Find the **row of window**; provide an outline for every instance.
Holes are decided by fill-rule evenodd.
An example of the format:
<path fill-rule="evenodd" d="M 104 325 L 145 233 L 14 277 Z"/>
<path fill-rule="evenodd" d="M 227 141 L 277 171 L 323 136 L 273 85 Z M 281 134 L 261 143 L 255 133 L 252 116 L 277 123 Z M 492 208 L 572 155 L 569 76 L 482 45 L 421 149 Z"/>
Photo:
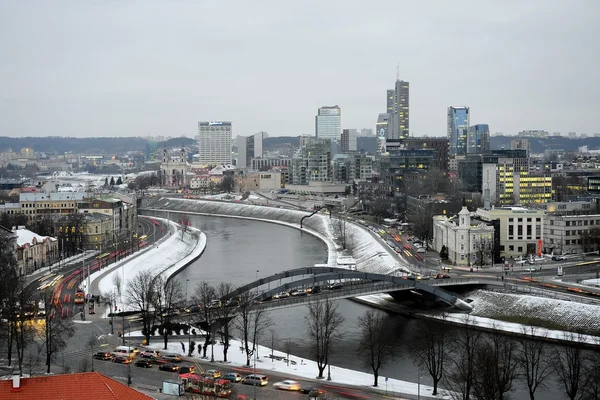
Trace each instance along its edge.
<path fill-rule="evenodd" d="M 35 202 L 37 203 L 21 203 L 21 207 L 24 208 L 55 208 L 62 207 L 60 208 L 69 207 L 74 207 L 74 203 L 60 203 L 62 204 L 54 203 L 39 203 Z"/>

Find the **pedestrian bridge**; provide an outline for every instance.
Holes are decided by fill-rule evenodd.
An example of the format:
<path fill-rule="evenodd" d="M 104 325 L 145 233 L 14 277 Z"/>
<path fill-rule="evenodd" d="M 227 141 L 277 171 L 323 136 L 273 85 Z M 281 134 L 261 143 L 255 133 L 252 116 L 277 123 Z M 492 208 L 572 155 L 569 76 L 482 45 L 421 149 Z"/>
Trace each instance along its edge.
<path fill-rule="evenodd" d="M 504 282 L 499 282 L 495 277 L 485 278 L 438 279 L 420 280 L 413 280 L 406 277 L 355 271 L 334 267 L 308 267 L 286 271 L 262 278 L 240 287 L 221 299 L 224 302 L 238 297 L 246 293 L 255 301 L 261 302 L 261 308 L 276 308 L 302 304 L 320 296 L 326 296 L 331 299 L 338 299 L 372 294 L 387 293 L 409 290 L 426 293 L 462 310 L 470 311 L 473 307 L 445 288 L 455 288 L 459 286 L 485 286 L 489 285 L 502 286 Z M 272 296 L 281 292 L 288 292 L 294 289 L 325 285 L 337 281 L 344 282 L 342 289 L 332 290 L 325 289 L 319 294 L 314 294 L 307 296 L 292 296 L 283 299 L 273 300 Z M 284 279 L 288 279 L 299 276 L 302 278 L 284 283 L 280 283 Z M 270 283 L 279 281 L 275 286 Z M 264 285 L 268 285 L 265 290 Z"/>

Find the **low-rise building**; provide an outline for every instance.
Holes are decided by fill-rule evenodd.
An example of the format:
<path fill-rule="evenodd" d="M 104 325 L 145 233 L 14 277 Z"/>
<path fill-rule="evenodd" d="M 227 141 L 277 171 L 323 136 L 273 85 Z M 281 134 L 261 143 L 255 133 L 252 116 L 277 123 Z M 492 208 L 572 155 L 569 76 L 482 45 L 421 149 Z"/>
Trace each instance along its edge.
<path fill-rule="evenodd" d="M 572 254 L 590 251 L 597 250 L 596 242 L 600 240 L 600 214 L 590 214 L 566 215 L 559 213 L 554 214 L 550 214 L 545 217 L 544 230 L 544 249 L 545 253 L 562 254 Z"/>
<path fill-rule="evenodd" d="M 240 185 L 242 189 L 242 192 L 255 190 L 259 191 L 270 190 L 277 190 L 281 189 L 283 185 L 283 180 L 281 172 L 270 172 L 253 173 L 249 173 L 240 180 Z"/>
<path fill-rule="evenodd" d="M 49 236 L 40 236 L 34 232 L 27 230 L 23 225 L 13 229 L 17 239 L 17 251 L 16 255 L 17 263 L 17 271 L 19 276 L 30 274 L 41 268 L 45 267 L 59 260 L 59 248 L 57 239 Z"/>

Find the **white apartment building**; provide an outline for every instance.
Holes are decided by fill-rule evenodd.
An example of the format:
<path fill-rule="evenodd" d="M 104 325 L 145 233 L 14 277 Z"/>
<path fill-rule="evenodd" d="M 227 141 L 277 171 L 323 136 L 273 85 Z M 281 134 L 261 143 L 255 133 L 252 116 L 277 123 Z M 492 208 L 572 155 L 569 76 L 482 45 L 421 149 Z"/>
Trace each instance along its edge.
<path fill-rule="evenodd" d="M 600 214 L 576 215 L 566 215 L 550 214 L 545 217 L 544 230 L 544 249 L 545 253 L 564 254 L 572 254 L 597 250 L 596 244 L 591 240 L 586 237 L 589 230 L 595 228 L 600 229 Z"/>
<path fill-rule="evenodd" d="M 232 123 L 229 121 L 217 121 L 215 122 L 198 122 L 198 135 L 196 138 L 199 147 L 198 162 L 203 165 L 232 164 L 232 155 L 231 151 L 232 145 Z"/>

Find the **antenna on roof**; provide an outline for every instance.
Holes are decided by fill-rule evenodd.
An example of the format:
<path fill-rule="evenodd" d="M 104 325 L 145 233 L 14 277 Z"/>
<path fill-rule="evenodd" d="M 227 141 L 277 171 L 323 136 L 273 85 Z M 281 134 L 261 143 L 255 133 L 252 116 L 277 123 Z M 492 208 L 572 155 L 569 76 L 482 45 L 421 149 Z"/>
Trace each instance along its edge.
<path fill-rule="evenodd" d="M 397 64 L 396 76 L 396 80 L 399 81 L 399 61 Z"/>

